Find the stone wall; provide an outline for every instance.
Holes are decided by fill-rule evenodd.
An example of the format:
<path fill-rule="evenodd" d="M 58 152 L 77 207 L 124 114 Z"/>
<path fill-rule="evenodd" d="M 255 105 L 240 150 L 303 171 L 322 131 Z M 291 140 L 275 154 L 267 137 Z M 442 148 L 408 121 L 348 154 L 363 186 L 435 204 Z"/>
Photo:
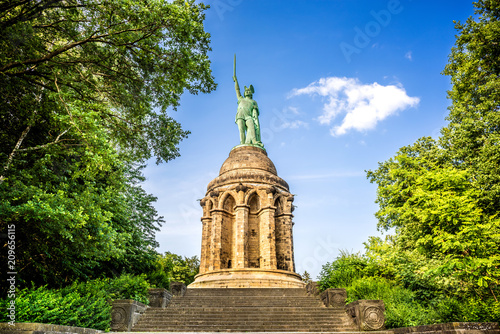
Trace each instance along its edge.
<path fill-rule="evenodd" d="M 500 334 L 499 323 L 488 323 L 466 322 L 453 322 L 449 323 L 410 327 L 401 328 L 393 329 L 394 334 Z"/>
<path fill-rule="evenodd" d="M 0 333 L 5 334 L 93 334 L 102 333 L 101 331 L 93 329 L 77 327 L 48 324 L 34 323 L 15 323 L 13 327 L 7 323 L 0 323 Z"/>

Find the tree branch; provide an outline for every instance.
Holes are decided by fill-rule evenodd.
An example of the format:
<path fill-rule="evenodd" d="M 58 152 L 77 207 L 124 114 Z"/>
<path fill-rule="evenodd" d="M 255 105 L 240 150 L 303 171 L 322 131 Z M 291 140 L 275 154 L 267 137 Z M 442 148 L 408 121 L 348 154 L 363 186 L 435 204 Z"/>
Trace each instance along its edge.
<path fill-rule="evenodd" d="M 3 169 L 3 173 L 0 177 L 0 184 L 4 183 L 5 178 L 5 174 L 8 170 L 9 169 L 12 162 L 15 154 L 18 150 L 31 128 L 31 124 L 27 126 L 27 127 L 23 132 L 17 142 L 14 148 L 10 154 L 5 165 Z"/>
<path fill-rule="evenodd" d="M 70 127 L 58 135 L 54 141 L 46 144 L 40 145 L 34 146 L 36 147 L 31 147 L 22 149 L 18 149 L 18 151 L 27 151 L 36 150 L 48 147 L 49 146 L 65 140 L 60 140 L 61 137 L 71 129 L 71 127 Z M 68 140 L 72 140 L 70 139 L 65 139 Z"/>
<path fill-rule="evenodd" d="M 0 72 L 4 72 L 13 68 L 29 65 L 34 65 L 45 62 L 69 50 L 78 46 L 83 45 L 90 42 L 110 42 L 101 40 L 103 38 L 121 34 L 123 33 L 137 31 L 142 31 L 144 28 L 140 28 L 136 29 L 127 29 L 111 33 L 94 36 L 96 32 L 92 33 L 89 37 L 83 40 L 73 42 L 66 45 L 65 46 L 51 52 L 42 57 L 35 59 L 29 59 L 24 61 L 18 62 L 12 62 L 1 67 L 0 68 Z"/>

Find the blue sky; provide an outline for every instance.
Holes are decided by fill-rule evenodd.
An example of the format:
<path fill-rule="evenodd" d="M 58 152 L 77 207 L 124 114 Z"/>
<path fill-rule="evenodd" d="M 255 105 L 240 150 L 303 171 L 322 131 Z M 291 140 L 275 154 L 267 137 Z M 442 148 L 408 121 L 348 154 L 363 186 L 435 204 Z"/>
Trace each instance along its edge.
<path fill-rule="evenodd" d="M 216 177 L 231 148 L 239 143 L 238 129 L 234 121 L 237 104 L 232 78 L 233 54 L 237 53 L 237 76 L 241 86 L 252 84 L 255 88 L 254 100 L 259 104 L 263 143 L 280 176 L 287 181 L 295 197 L 294 228 L 295 260 L 299 274 L 306 270 L 315 278 L 325 263 L 335 259 L 340 250 L 361 251 L 369 236 L 381 235 L 376 226 L 376 186 L 367 181 L 365 170 L 376 169 L 377 164 L 393 156 L 400 147 L 408 145 L 423 136 L 438 136 L 447 114 L 449 78 L 441 75 L 455 40 L 454 20 L 464 20 L 473 14 L 472 0 L 438 1 L 412 0 L 271 0 L 209 0 L 211 7 L 206 13 L 205 29 L 212 35 L 212 71 L 219 88 L 211 94 L 182 97 L 180 109 L 170 114 L 192 133 L 180 146 L 181 157 L 166 164 L 156 165 L 151 162 L 145 170 L 147 180 L 143 188 L 158 197 L 156 209 L 167 220 L 157 237 L 160 252 L 168 251 L 187 256 L 199 255 L 201 244 L 201 208 L 196 200 L 204 197 L 207 184 Z"/>

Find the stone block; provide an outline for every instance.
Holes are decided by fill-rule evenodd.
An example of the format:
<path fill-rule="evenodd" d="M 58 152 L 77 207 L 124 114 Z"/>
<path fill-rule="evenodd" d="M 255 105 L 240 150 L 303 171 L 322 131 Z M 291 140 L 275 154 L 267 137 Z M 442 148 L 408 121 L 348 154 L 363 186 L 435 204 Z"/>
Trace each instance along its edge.
<path fill-rule="evenodd" d="M 347 296 L 346 290 L 344 289 L 333 289 L 331 288 L 324 291 L 320 294 L 320 298 L 326 307 L 344 307 Z"/>
<path fill-rule="evenodd" d="M 165 289 L 161 288 L 157 289 L 156 288 L 154 289 L 150 289 L 148 290 L 148 294 L 149 306 L 152 307 L 156 307 L 165 308 L 170 302 L 172 298 L 172 293 L 171 293 Z"/>
<path fill-rule="evenodd" d="M 385 306 L 382 300 L 359 300 L 351 303 L 346 306 L 346 311 L 352 318 L 355 324 L 360 331 L 372 331 L 381 330 L 384 328 L 385 318 L 384 311 L 385 313 Z"/>
<path fill-rule="evenodd" d="M 171 282 L 170 285 L 170 291 L 173 296 L 176 296 L 181 297 L 185 295 L 187 289 L 185 284 L 182 282 Z"/>
<path fill-rule="evenodd" d="M 319 289 L 319 285 L 318 282 L 309 282 L 306 286 L 306 291 L 308 295 L 317 296 L 319 296 L 321 293 Z"/>
<path fill-rule="evenodd" d="M 111 319 L 111 331 L 131 331 L 132 327 L 136 324 L 140 317 L 145 311 L 147 307 L 146 305 L 141 303 L 134 300 L 115 300 L 112 302 Z"/>

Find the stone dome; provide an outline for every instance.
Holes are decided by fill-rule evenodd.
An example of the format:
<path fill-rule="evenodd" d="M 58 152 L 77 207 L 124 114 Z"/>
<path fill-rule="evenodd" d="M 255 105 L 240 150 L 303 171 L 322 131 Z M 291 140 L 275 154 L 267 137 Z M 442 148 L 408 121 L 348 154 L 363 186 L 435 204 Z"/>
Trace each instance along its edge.
<path fill-rule="evenodd" d="M 228 158 L 226 159 L 221 168 L 219 174 L 221 176 L 225 173 L 235 170 L 244 169 L 260 170 L 265 171 L 277 176 L 277 172 L 273 162 L 268 158 L 266 151 L 260 148 L 251 146 L 241 146 L 233 149 L 230 153 Z"/>
<path fill-rule="evenodd" d="M 222 165 L 218 176 L 207 185 L 207 192 L 212 191 L 219 187 L 232 185 L 242 183 L 247 183 L 269 185 L 274 185 L 284 190 L 288 191 L 289 187 L 287 183 L 277 175 L 276 167 L 267 155 L 266 151 L 258 147 L 244 145 L 235 148 L 230 152 L 229 156 Z"/>

